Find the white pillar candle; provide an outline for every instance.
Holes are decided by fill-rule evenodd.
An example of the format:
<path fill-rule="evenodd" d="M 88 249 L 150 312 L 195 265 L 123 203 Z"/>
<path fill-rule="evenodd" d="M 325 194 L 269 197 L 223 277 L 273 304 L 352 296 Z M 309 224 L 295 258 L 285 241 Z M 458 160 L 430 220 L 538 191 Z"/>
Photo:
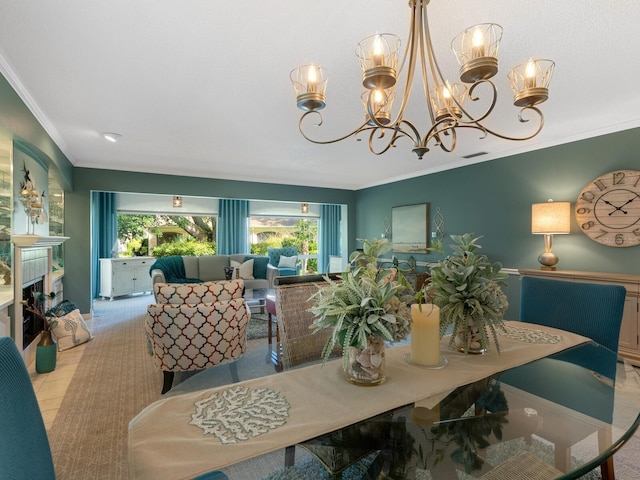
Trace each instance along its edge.
<path fill-rule="evenodd" d="M 437 366 L 440 362 L 440 310 L 438 306 L 431 304 L 423 304 L 421 309 L 419 304 L 411 304 L 411 313 L 413 323 L 411 333 L 411 361 L 416 364 L 430 366 Z"/>

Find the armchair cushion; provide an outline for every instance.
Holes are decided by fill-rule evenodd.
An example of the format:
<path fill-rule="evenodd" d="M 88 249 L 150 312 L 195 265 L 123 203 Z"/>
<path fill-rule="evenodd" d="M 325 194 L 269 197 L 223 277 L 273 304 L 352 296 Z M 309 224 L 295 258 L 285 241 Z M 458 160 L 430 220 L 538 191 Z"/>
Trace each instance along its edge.
<path fill-rule="evenodd" d="M 279 269 L 278 276 L 291 276 L 299 274 L 299 267 L 297 261 L 298 251 L 296 247 L 284 247 L 280 248 L 269 248 L 268 250 L 269 264 Z M 280 261 L 282 257 L 294 257 L 295 261 L 292 267 L 280 267 Z M 285 265 L 287 261 L 285 258 Z"/>
<path fill-rule="evenodd" d="M 290 256 L 281 255 L 279 260 L 278 267 L 279 268 L 285 268 L 294 269 L 296 268 L 297 260 L 297 256 L 293 256 L 289 257 Z"/>
<path fill-rule="evenodd" d="M 230 300 L 211 303 L 189 304 L 152 304 L 148 306 L 145 324 L 145 332 L 156 366 L 166 372 L 199 370 L 238 358 L 246 351 L 246 329 L 250 317 L 250 313 L 243 298 L 235 298 Z"/>
<path fill-rule="evenodd" d="M 206 282 L 194 284 L 178 284 L 158 283 L 154 284 L 154 295 L 158 304 L 189 304 L 210 303 L 218 301 L 223 301 L 242 298 L 244 287 L 244 280 L 238 279 L 230 281 Z"/>

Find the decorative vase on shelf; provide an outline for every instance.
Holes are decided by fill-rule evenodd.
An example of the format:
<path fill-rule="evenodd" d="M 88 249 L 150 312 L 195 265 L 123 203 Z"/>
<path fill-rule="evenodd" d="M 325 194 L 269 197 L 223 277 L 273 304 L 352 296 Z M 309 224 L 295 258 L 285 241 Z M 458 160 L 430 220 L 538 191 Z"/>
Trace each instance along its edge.
<path fill-rule="evenodd" d="M 349 347 L 349 357 L 346 372 L 347 379 L 353 384 L 365 386 L 370 386 L 382 384 L 385 380 L 385 342 L 383 338 L 379 336 L 369 336 L 367 339 L 367 345 L 359 348 L 355 347 Z"/>
<path fill-rule="evenodd" d="M 454 348 L 461 352 L 471 354 L 485 354 L 488 346 L 486 341 L 487 335 L 481 335 L 480 330 L 473 319 L 468 319 L 466 324 L 461 324 L 456 328 L 454 340 Z"/>
<path fill-rule="evenodd" d="M 36 347 L 36 360 L 35 369 L 37 373 L 47 373 L 55 370 L 57 357 L 57 346 L 52 337 L 50 329 L 42 332 L 41 338 Z"/>

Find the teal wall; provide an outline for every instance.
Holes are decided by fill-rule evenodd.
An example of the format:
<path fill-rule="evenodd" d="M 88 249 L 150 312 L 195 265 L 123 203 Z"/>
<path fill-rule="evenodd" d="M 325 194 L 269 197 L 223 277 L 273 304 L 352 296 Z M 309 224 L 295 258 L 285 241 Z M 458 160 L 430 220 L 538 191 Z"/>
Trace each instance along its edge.
<path fill-rule="evenodd" d="M 72 189 L 72 165 L 55 143 L 26 106 L 4 77 L 0 74 L 0 127 L 10 135 L 15 143 L 19 144 L 21 150 L 42 163 L 53 173 L 59 184 L 65 190 Z"/>
<path fill-rule="evenodd" d="M 483 250 L 493 261 L 499 261 L 507 268 L 540 268 L 536 257 L 545 250 L 543 236 L 530 234 L 531 205 L 551 198 L 557 201 L 571 201 L 573 206 L 582 188 L 599 175 L 618 169 L 640 169 L 640 128 L 625 131 L 442 172 L 358 191 L 356 214 L 356 238 L 381 237 L 385 216 L 391 217 L 392 207 L 426 202 L 430 204 L 431 220 L 437 207 L 443 212 L 445 225 L 445 246 L 450 243 L 448 235 L 470 232 L 483 236 L 481 243 Z M 600 245 L 586 237 L 579 228 L 572 213 L 571 234 L 554 236 L 553 250 L 560 258 L 558 269 L 640 274 L 640 247 L 617 248 Z M 514 276 L 507 291 L 512 308 L 507 312 L 508 318 L 517 318 L 519 281 Z M 415 256 L 419 262 L 437 261 L 438 257 L 434 254 Z"/>

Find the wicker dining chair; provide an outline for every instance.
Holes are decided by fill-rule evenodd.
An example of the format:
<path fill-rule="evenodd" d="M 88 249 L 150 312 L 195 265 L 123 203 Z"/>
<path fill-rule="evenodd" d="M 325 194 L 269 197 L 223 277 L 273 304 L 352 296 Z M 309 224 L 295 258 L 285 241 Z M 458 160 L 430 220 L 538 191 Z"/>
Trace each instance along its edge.
<path fill-rule="evenodd" d="M 308 300 L 319 288 L 328 285 L 323 275 L 302 275 L 304 276 L 280 277 L 275 279 L 276 311 L 277 324 L 281 342 L 279 353 L 279 362 L 285 369 L 308 362 L 320 360 L 323 348 L 331 334 L 331 329 L 326 329 L 314 332 L 309 328 L 315 317 L 309 310 L 313 303 Z M 340 356 L 341 352 L 339 345 L 331 354 Z M 336 274 L 330 274 L 331 278 L 335 280 L 339 278 Z"/>

